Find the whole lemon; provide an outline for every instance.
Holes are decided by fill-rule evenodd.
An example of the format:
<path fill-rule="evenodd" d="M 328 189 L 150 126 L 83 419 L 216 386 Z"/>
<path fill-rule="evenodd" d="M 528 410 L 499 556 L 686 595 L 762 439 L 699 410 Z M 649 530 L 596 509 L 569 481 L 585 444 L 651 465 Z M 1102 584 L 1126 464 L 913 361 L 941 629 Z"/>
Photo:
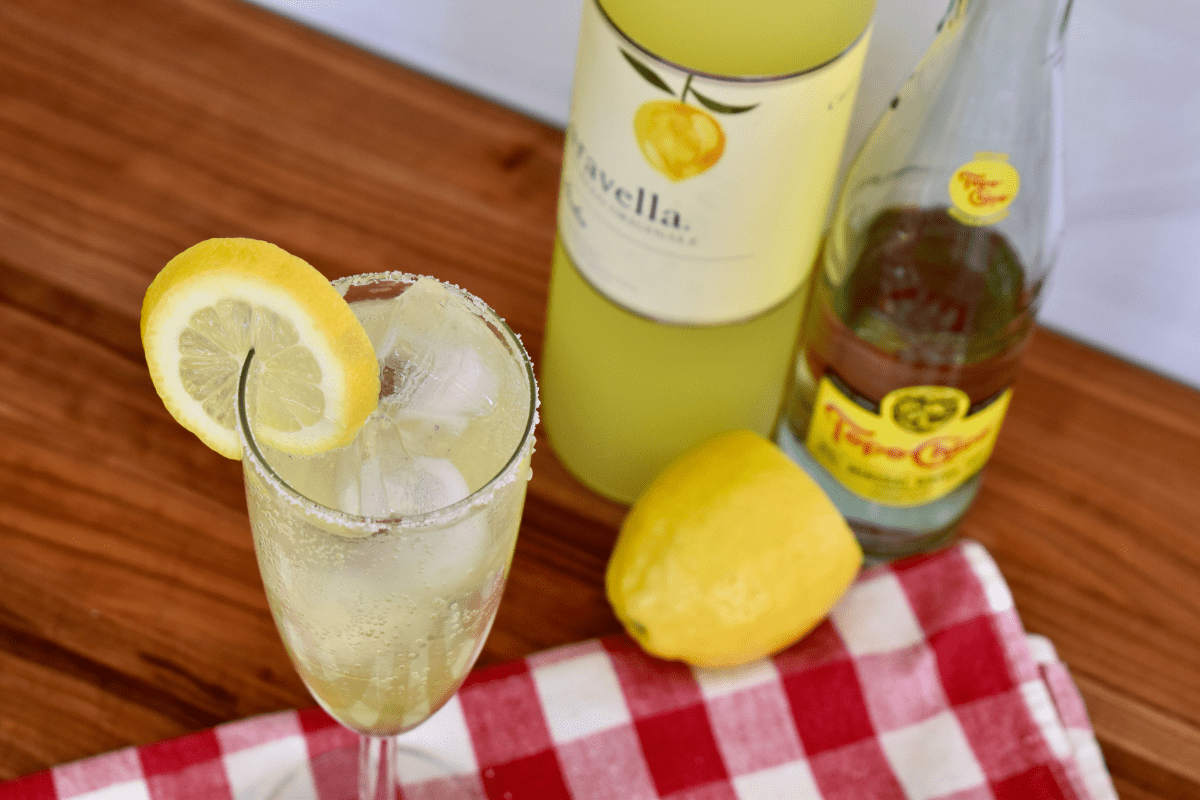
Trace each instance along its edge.
<path fill-rule="evenodd" d="M 683 455 L 658 476 L 631 509 L 622 526 L 606 572 L 606 595 L 626 629 L 650 654 L 703 667 L 735 666 L 771 654 L 793 643 L 818 624 L 847 589 L 862 565 L 862 551 L 845 521 L 820 487 L 772 443 L 747 430 L 718 435 Z"/>

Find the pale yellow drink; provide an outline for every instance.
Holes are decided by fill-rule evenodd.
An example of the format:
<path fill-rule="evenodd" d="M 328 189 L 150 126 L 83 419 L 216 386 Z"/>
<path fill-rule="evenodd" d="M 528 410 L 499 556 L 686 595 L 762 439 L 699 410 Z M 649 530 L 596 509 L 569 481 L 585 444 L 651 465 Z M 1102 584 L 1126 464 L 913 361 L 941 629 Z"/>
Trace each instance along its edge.
<path fill-rule="evenodd" d="M 371 337 L 381 369 L 381 403 L 350 446 L 311 457 L 294 457 L 248 445 L 244 457 L 248 506 L 264 586 L 281 636 L 300 675 L 322 706 L 346 727 L 375 736 L 391 735 L 419 724 L 448 700 L 472 667 L 494 618 L 515 543 L 529 471 L 537 395 L 527 354 L 503 322 L 474 298 L 434 280 L 393 274 L 356 277 L 337 283 Z"/>

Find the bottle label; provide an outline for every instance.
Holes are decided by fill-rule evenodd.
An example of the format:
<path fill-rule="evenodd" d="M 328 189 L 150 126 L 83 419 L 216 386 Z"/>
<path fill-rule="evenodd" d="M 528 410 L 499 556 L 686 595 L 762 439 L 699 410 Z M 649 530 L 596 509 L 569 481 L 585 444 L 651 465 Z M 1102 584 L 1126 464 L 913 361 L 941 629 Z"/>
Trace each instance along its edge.
<path fill-rule="evenodd" d="M 909 507 L 929 503 L 947 495 L 977 473 L 990 457 L 1011 396 L 1011 388 L 1003 392 L 982 408 L 970 414 L 970 400 L 963 391 L 947 386 L 914 386 L 894 390 L 884 397 L 877 412 L 864 408 L 848 396 L 828 375 L 819 384 L 806 444 L 813 457 L 851 491 L 868 500 L 893 507 Z"/>
<path fill-rule="evenodd" d="M 1008 161 L 1007 154 L 981 152 L 975 154 L 975 159 L 959 167 L 950 178 L 948 190 L 952 205 L 949 212 L 954 218 L 966 224 L 978 226 L 989 225 L 1004 219 L 1008 214 L 1008 208 L 1015 199 L 1020 188 L 1019 173 Z"/>
<path fill-rule="evenodd" d="M 582 275 L 599 292 L 630 311 L 662 322 L 695 325 L 723 324 L 752 318 L 780 303 L 797 290 L 813 264 L 850 117 L 867 46 L 868 32 L 831 63 L 797 75 L 766 79 L 724 78 L 691 72 L 648 53 L 616 30 L 595 1 L 584 4 L 570 121 L 567 130 L 558 213 L 559 230 L 565 248 Z"/>

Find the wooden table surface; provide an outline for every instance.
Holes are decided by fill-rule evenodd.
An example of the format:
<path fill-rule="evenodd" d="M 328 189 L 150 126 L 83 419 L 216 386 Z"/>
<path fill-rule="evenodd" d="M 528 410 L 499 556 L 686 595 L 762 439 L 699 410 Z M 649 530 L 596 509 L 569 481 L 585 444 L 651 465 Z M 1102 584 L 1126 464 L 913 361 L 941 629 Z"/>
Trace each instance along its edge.
<path fill-rule="evenodd" d="M 171 420 L 151 386 L 140 348 L 138 321 L 144 288 L 170 256 L 209 236 L 247 236 L 270 240 L 305 258 L 331 277 L 389 267 L 437 275 L 485 297 L 522 335 L 536 361 L 540 355 L 562 134 L 238 0 L 5 0 L 0 5 L 0 781 L 110 749 L 164 739 L 235 718 L 312 703 L 289 664 L 271 621 L 253 557 L 239 464 L 216 455 Z M 1030 348 L 992 465 L 963 532 L 988 546 L 1008 580 L 1027 628 L 1052 638 L 1082 691 L 1122 798 L 1200 799 L 1200 394 L 1043 330 Z M 624 510 L 576 484 L 541 446 L 506 596 L 481 666 L 620 629 L 602 594 L 602 572 Z"/>

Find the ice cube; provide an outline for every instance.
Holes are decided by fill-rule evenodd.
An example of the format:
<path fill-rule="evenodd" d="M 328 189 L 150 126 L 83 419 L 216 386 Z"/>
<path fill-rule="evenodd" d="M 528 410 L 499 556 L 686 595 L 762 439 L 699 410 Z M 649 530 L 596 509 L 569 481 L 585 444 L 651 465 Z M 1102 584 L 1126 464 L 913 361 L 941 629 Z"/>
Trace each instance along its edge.
<path fill-rule="evenodd" d="M 395 314 L 397 303 L 390 299 L 376 299 L 358 299 L 349 306 L 365 330 L 377 356 L 388 347 L 388 339 L 393 327 L 393 318 Z"/>
<path fill-rule="evenodd" d="M 406 359 L 398 364 L 399 359 L 388 362 L 384 368 L 398 371 L 403 382 L 394 395 L 384 402 L 385 414 L 396 420 L 423 420 L 450 427 L 460 434 L 471 419 L 487 416 L 494 411 L 499 388 L 499 379 L 484 363 L 478 352 L 473 347 L 422 341 L 426 349 L 406 355 Z"/>
<path fill-rule="evenodd" d="M 365 456 L 358 479 L 347 479 L 342 489 L 341 508 L 346 512 L 379 517 L 393 517 L 441 509 L 468 496 L 469 488 L 461 472 L 447 459 L 378 452 Z M 475 571 L 490 568 L 490 539 L 486 513 L 476 509 L 454 526 L 424 534 L 419 532 L 409 543 L 397 545 L 390 566 L 384 558 L 375 566 L 356 564 L 359 579 L 381 585 L 402 584 L 407 592 L 424 587 L 438 595 L 464 585 Z M 384 442 L 394 441 L 392 437 L 385 437 Z"/>
<path fill-rule="evenodd" d="M 418 514 L 446 507 L 468 496 L 470 489 L 460 471 L 449 460 L 409 454 L 402 431 L 384 421 L 373 421 L 365 426 L 342 462 L 338 483 L 341 488 L 338 507 L 349 513 L 375 517 L 391 517 Z"/>
<path fill-rule="evenodd" d="M 499 344 L 492 332 L 465 300 L 437 281 L 423 278 L 418 280 L 396 300 L 383 307 L 373 303 L 356 303 L 353 307 L 369 332 L 380 363 L 384 413 L 393 419 L 420 420 L 460 434 L 471 419 L 490 415 L 495 409 L 501 388 L 499 376 L 488 366 L 482 353 L 493 352 Z"/>

